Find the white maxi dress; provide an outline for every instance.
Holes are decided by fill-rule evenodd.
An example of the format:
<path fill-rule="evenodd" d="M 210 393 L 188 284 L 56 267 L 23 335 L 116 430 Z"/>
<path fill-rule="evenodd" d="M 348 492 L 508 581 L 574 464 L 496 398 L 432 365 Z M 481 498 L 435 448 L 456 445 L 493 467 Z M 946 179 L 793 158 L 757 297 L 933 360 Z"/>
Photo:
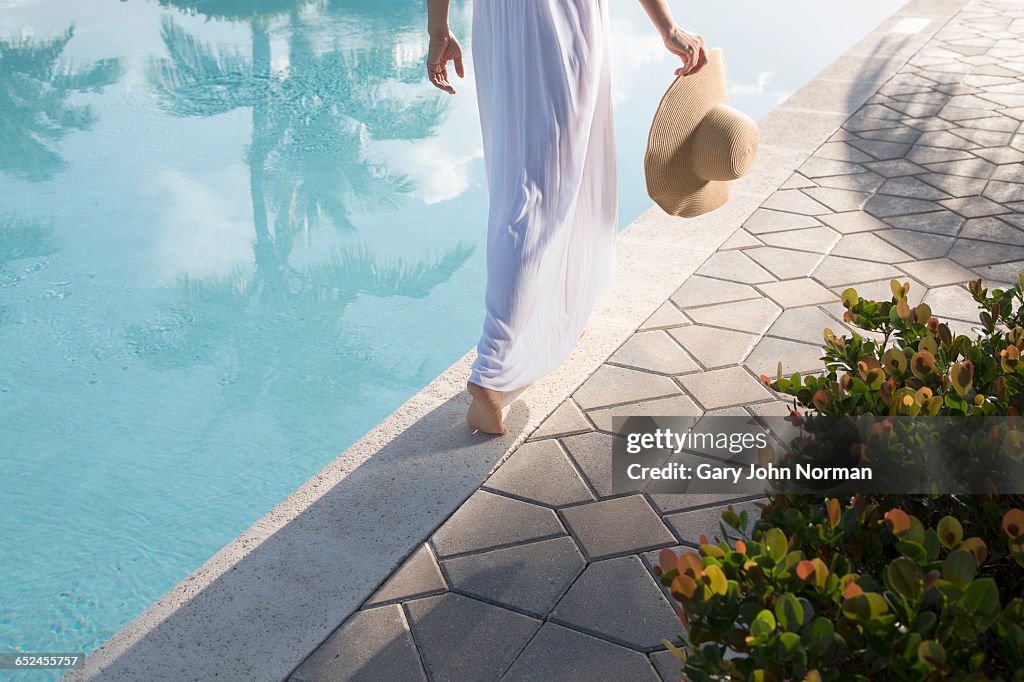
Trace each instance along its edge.
<path fill-rule="evenodd" d="M 512 391 L 529 384 L 556 368 L 569 354 L 588 321 L 596 301 L 612 278 L 617 230 L 617 176 L 610 85 L 607 0 L 474 0 L 472 46 L 489 195 L 485 319 L 469 381 L 499 391 Z"/>

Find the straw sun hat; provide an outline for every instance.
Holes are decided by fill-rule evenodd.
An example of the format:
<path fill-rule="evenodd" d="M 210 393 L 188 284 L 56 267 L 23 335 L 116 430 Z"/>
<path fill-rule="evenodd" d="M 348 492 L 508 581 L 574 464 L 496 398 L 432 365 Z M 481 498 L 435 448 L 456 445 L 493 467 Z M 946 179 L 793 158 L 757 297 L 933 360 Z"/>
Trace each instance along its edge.
<path fill-rule="evenodd" d="M 668 214 L 685 217 L 694 217 L 713 210 L 725 204 L 729 196 L 729 182 L 743 176 L 753 164 L 759 143 L 758 128 L 751 118 L 727 105 L 725 60 L 721 48 L 709 50 L 707 64 L 694 75 L 677 77 L 663 97 L 651 126 L 645 160 L 645 173 L 649 196 Z"/>

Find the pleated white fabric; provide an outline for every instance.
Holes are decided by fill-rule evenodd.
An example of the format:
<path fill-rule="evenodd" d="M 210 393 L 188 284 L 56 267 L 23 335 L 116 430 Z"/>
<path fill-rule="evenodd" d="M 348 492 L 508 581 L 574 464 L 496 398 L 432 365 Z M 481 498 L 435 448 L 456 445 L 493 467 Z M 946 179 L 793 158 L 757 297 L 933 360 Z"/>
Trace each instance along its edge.
<path fill-rule="evenodd" d="M 568 355 L 588 321 L 596 301 L 612 278 L 617 230 L 617 173 L 611 99 L 606 0 L 474 0 L 472 47 L 490 202 L 488 215 L 486 315 L 469 381 L 488 388 L 506 392 L 528 385 L 557 367 Z"/>

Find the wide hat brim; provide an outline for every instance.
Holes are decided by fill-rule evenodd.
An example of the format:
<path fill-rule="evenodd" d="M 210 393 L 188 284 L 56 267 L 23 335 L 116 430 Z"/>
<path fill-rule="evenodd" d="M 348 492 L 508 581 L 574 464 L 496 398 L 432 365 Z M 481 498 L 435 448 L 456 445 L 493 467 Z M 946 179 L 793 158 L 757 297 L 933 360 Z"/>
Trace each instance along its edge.
<path fill-rule="evenodd" d="M 756 125 L 746 116 L 727 107 L 726 64 L 722 49 L 717 48 L 707 51 L 708 63 L 695 74 L 688 76 L 678 76 L 663 96 L 651 125 L 645 159 L 645 175 L 649 196 L 668 214 L 684 217 L 694 217 L 721 207 L 729 198 L 729 182 L 725 180 L 708 180 L 697 173 L 694 161 L 694 133 L 713 109 L 727 109 L 729 114 L 738 119 L 747 134 L 743 173 L 752 161 L 757 147 Z"/>

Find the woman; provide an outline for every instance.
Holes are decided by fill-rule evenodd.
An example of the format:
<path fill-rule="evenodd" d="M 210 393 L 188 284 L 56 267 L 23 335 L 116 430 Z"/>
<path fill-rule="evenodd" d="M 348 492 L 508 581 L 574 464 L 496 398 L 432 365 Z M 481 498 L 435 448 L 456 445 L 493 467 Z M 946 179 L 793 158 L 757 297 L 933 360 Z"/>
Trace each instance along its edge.
<path fill-rule="evenodd" d="M 474 0 L 472 44 L 490 202 L 488 222 L 486 308 L 485 324 L 467 385 L 473 400 L 466 419 L 474 431 L 503 435 L 502 394 L 525 386 L 556 368 L 572 349 L 613 272 L 617 216 L 616 165 L 609 76 L 607 0 Z M 428 0 L 428 75 L 434 86 L 455 95 L 447 70 L 449 60 L 460 78 L 464 77 L 461 47 L 448 26 L 449 0 Z M 677 75 L 695 74 L 706 62 L 703 38 L 677 27 L 665 0 L 640 0 L 670 52 L 683 59 Z"/>

